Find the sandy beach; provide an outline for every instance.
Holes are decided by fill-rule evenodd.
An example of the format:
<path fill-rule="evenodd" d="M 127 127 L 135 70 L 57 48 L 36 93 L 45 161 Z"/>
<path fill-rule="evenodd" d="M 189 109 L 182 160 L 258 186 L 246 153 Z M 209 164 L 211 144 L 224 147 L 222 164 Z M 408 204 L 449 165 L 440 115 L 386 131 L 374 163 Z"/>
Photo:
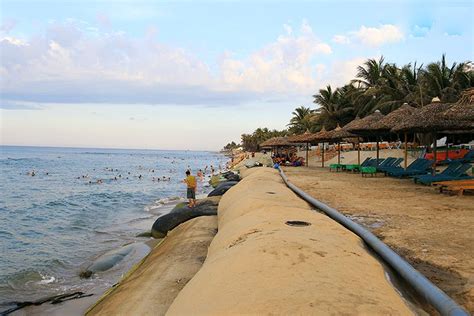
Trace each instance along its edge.
<path fill-rule="evenodd" d="M 474 309 L 474 239 L 472 232 L 474 226 L 473 205 L 473 196 L 448 196 L 440 193 L 434 188 L 416 184 L 410 179 L 395 179 L 388 177 L 364 178 L 357 174 L 329 172 L 327 168 L 301 168 L 284 168 L 286 174 L 293 183 L 314 197 L 335 208 L 368 228 L 450 296 L 472 313 Z"/>

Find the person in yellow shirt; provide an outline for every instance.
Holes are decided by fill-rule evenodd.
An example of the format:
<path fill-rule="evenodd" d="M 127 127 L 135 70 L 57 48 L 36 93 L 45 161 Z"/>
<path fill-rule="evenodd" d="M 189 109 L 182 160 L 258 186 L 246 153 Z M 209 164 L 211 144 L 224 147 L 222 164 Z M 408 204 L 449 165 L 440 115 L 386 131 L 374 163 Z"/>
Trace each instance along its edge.
<path fill-rule="evenodd" d="M 189 202 L 188 206 L 191 208 L 195 207 L 196 203 L 196 196 L 195 198 L 196 188 L 197 184 L 195 176 L 191 175 L 191 173 L 188 169 L 186 172 L 186 177 L 183 182 L 187 184 L 187 197 L 189 201 Z"/>

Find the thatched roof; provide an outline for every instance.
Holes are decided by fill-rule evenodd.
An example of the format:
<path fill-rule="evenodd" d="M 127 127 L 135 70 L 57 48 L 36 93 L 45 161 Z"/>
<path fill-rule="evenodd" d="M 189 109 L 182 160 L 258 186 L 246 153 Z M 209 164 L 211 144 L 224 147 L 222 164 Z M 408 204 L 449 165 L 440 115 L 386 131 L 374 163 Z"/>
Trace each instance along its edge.
<path fill-rule="evenodd" d="M 378 121 L 373 123 L 370 127 L 372 130 L 377 131 L 381 133 L 385 132 L 389 132 L 392 128 L 398 125 L 403 122 L 417 111 L 417 109 L 405 103 L 399 108 L 391 112 Z"/>
<path fill-rule="evenodd" d="M 264 147 L 281 146 L 292 146 L 293 144 L 288 141 L 288 137 L 274 137 L 265 141 L 260 144 L 260 147 Z"/>
<path fill-rule="evenodd" d="M 474 121 L 464 121 L 455 119 L 447 118 L 443 115 L 452 105 L 439 102 L 434 102 L 419 109 L 412 115 L 401 123 L 392 128 L 392 132 L 417 132 L 421 133 L 434 132 L 438 132 L 454 130 L 469 130 L 474 129 Z"/>
<path fill-rule="evenodd" d="M 467 120 L 474 121 L 474 87 L 466 90 L 462 93 L 461 97 L 456 104 L 455 104 L 450 108 L 442 114 L 448 119 L 461 120 Z"/>
<path fill-rule="evenodd" d="M 357 137 L 357 136 L 340 127 L 339 124 L 338 124 L 336 128 L 333 130 L 329 131 L 329 135 L 332 140 L 340 140 L 346 138 L 350 138 Z"/>
<path fill-rule="evenodd" d="M 374 129 L 372 129 L 372 125 L 381 120 L 384 116 L 381 112 L 377 110 L 372 114 L 365 117 L 354 122 L 354 121 L 347 125 L 351 124 L 348 128 L 346 124 L 345 129 L 351 133 L 363 135 L 377 133 L 378 131 Z"/>
<path fill-rule="evenodd" d="M 305 133 L 298 135 L 289 136 L 288 139 L 289 142 L 294 143 L 310 143 L 313 139 L 315 134 L 311 133 L 308 131 L 305 132 Z"/>
<path fill-rule="evenodd" d="M 350 131 L 348 130 L 354 126 L 356 126 L 361 119 L 358 115 L 356 118 L 347 124 L 342 127 L 345 130 Z"/>
<path fill-rule="evenodd" d="M 330 132 L 326 131 L 325 127 L 323 125 L 323 128 L 318 132 L 313 135 L 312 142 L 325 141 L 331 140 L 331 137 Z"/>
<path fill-rule="evenodd" d="M 465 90 L 464 90 L 460 98 L 457 103 L 460 104 L 474 104 L 474 88 L 470 88 Z"/>

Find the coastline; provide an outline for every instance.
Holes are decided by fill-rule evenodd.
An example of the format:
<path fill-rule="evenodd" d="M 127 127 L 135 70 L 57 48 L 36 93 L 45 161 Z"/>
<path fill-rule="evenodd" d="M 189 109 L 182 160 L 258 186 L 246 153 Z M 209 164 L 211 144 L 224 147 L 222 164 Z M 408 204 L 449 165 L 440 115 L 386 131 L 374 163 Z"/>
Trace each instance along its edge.
<path fill-rule="evenodd" d="M 329 311 L 366 313 L 413 314 L 417 309 L 401 296 L 390 280 L 383 266 L 364 246 L 358 237 L 347 231 L 322 214 L 316 213 L 302 200 L 291 192 L 282 182 L 276 171 L 270 168 L 240 168 L 243 179 L 225 194 L 219 203 L 217 236 L 208 239 L 210 249 L 205 251 L 204 262 L 177 292 L 164 278 L 156 278 L 152 285 L 146 273 L 135 269 L 123 282 L 129 279 L 136 283 L 135 287 L 124 288 L 115 295 L 108 295 L 89 311 L 88 315 L 119 314 L 132 310 L 140 310 L 139 314 L 169 314 L 264 313 L 322 313 Z M 186 240 L 186 234 L 193 234 L 192 222 L 190 221 L 176 227 L 165 239 L 163 243 L 154 248 L 148 257 L 165 255 L 173 257 L 173 249 L 166 249 L 165 242 L 180 243 Z M 170 269 L 172 276 L 177 271 L 159 259 L 147 262 L 150 270 Z M 311 223 L 308 227 L 293 227 L 283 224 L 289 220 L 299 220 Z M 172 291 L 174 298 L 164 303 L 156 299 L 161 295 L 167 296 Z M 123 309 L 117 307 L 121 296 L 125 301 Z M 190 264 L 183 260 L 175 262 L 179 265 Z M 191 221 L 201 221 L 207 217 L 199 217 Z M 365 285 L 370 278 L 370 287 Z"/>
<path fill-rule="evenodd" d="M 275 170 L 271 168 L 247 168 L 248 156 L 244 153 L 241 161 L 235 161 L 232 167 L 242 175 L 242 180 L 222 197 L 218 207 L 218 216 L 205 216 L 192 219 L 176 227 L 163 239 L 111 289 L 100 296 L 68 302 L 61 311 L 68 314 L 87 311 L 87 315 L 129 314 L 133 312 L 142 315 L 164 315 L 240 313 L 283 313 L 324 314 L 330 312 L 364 314 L 368 313 L 397 315 L 426 314 L 410 291 L 399 285 L 382 261 L 369 250 L 359 238 L 324 215 L 316 212 L 286 187 Z M 310 168 L 288 168 L 287 173 L 294 177 L 295 182 L 302 181 L 302 176 L 298 172 L 315 171 Z M 304 227 L 285 225 L 287 221 L 296 221 L 310 224 Z M 379 222 L 362 222 L 377 230 Z M 258 154 L 254 161 L 266 162 L 266 158 Z M 315 168 L 321 172 L 329 172 L 325 169 Z M 433 312 L 424 306 L 425 311 Z"/>

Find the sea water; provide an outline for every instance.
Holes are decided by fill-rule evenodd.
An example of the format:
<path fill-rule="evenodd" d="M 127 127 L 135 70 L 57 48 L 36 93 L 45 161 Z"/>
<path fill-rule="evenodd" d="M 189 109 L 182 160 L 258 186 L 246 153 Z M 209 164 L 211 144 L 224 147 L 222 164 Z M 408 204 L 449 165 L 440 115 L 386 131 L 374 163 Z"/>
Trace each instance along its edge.
<path fill-rule="evenodd" d="M 80 279 L 79 272 L 102 254 L 130 243 L 140 242 L 136 235 L 150 229 L 153 222 L 160 215 L 169 211 L 175 202 L 184 200 L 186 188 L 182 182 L 189 167 L 194 173 L 199 169 L 210 171 L 211 165 L 217 170 L 226 163 L 226 159 L 222 154 L 211 152 L 65 148 L 25 147 L 1 146 L 0 154 L 0 311 L 5 303 L 13 301 L 27 301 L 72 291 L 90 291 L 99 283 L 111 286 L 124 271 L 118 270 L 110 276 L 104 273 L 89 279 Z M 198 194 L 209 191 L 205 181 L 198 185 Z M 130 266 L 121 266 L 122 270 Z"/>

